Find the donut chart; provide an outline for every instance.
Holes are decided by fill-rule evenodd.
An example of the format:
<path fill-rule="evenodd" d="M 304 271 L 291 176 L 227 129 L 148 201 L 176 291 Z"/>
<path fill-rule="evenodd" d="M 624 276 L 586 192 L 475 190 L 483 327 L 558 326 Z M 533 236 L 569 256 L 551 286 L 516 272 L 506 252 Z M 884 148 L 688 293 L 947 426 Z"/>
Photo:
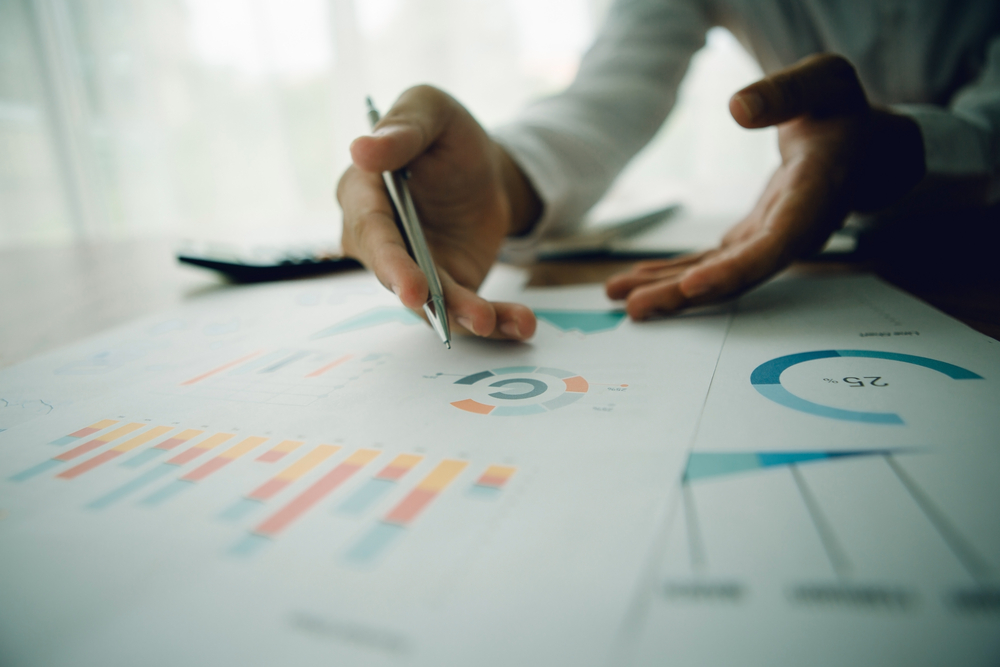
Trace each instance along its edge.
<path fill-rule="evenodd" d="M 896 361 L 923 367 L 943 374 L 955 380 L 965 380 L 984 379 L 979 375 L 961 367 L 931 358 L 890 352 L 866 350 L 820 350 L 782 356 L 763 363 L 756 367 L 751 374 L 750 383 L 763 396 L 783 406 L 806 413 L 834 419 L 874 424 L 903 425 L 903 420 L 897 413 L 848 410 L 825 405 L 806 400 L 791 393 L 780 382 L 780 375 L 790 367 L 813 360 L 842 357 L 858 357 Z"/>
<path fill-rule="evenodd" d="M 555 368 L 531 366 L 513 366 L 488 370 L 468 375 L 454 382 L 455 385 L 475 386 L 482 389 L 476 399 L 470 398 L 452 402 L 451 405 L 461 410 L 475 414 L 495 416 L 519 416 L 545 413 L 573 403 L 581 399 L 589 389 L 588 381 L 576 373 Z"/>

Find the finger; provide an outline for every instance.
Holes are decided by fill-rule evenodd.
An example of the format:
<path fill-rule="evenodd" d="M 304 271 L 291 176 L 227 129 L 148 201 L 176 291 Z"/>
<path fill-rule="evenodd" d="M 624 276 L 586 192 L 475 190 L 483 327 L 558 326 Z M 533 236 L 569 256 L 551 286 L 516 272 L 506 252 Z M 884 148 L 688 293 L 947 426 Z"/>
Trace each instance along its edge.
<path fill-rule="evenodd" d="M 510 340 L 526 340 L 532 337 L 536 331 L 537 321 L 535 315 L 528 307 L 520 304 L 504 302 L 492 302 L 496 315 L 497 327 L 489 337 Z"/>
<path fill-rule="evenodd" d="M 640 262 L 626 271 L 612 276 L 605 283 L 606 294 L 613 299 L 625 299 L 633 289 L 639 286 L 681 274 L 694 264 L 700 261 L 706 256 L 707 252 L 703 252 L 674 259 Z"/>
<path fill-rule="evenodd" d="M 353 161 L 360 169 L 370 172 L 392 171 L 402 168 L 424 152 L 439 138 L 461 107 L 453 98 L 441 91 L 429 86 L 418 86 L 405 91 L 378 123 L 371 134 L 357 138 L 351 145 L 350 149 Z"/>
<path fill-rule="evenodd" d="M 383 285 L 397 294 L 403 304 L 409 308 L 418 309 L 426 302 L 428 291 L 427 280 L 407 251 L 406 246 L 395 223 L 394 215 L 380 176 L 363 172 L 352 167 L 348 169 L 338 186 L 337 196 L 344 213 L 344 223 L 342 243 L 345 254 L 359 260 L 372 271 Z"/>
<path fill-rule="evenodd" d="M 853 66 L 843 57 L 831 54 L 818 54 L 804 59 L 792 66 L 769 76 L 737 92 L 730 100 L 730 110 L 733 117 L 741 126 L 748 128 L 760 128 L 782 123 L 802 115 L 809 114 L 820 116 L 857 112 L 867 108 L 866 97 Z"/>
<path fill-rule="evenodd" d="M 626 311 L 631 319 L 638 321 L 642 321 L 656 314 L 674 312 L 688 305 L 690 300 L 680 291 L 678 278 L 670 278 L 638 287 L 629 294 L 626 303 Z"/>

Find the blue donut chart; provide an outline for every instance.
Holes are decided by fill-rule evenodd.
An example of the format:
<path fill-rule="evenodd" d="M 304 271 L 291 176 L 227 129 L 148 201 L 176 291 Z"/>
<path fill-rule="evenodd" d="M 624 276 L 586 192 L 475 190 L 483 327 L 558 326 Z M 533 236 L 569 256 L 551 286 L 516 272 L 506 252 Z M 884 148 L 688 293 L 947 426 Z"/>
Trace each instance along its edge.
<path fill-rule="evenodd" d="M 759 365 L 751 374 L 750 381 L 754 388 L 763 396 L 781 405 L 806 413 L 840 420 L 876 424 L 902 425 L 905 421 L 896 413 L 846 410 L 820 404 L 800 398 L 787 390 L 780 382 L 780 377 L 783 372 L 794 365 L 820 359 L 843 357 L 860 357 L 896 361 L 924 367 L 941 373 L 955 380 L 984 379 L 979 375 L 959 366 L 920 356 L 889 352 L 866 350 L 821 350 L 792 354 L 776 358 Z"/>

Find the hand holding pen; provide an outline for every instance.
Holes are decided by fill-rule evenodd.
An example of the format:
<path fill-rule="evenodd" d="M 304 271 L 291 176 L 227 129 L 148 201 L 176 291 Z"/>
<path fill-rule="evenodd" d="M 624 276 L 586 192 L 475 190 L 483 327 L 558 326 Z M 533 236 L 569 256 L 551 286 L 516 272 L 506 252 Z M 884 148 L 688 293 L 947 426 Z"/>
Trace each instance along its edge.
<path fill-rule="evenodd" d="M 534 334 L 536 322 L 533 313 L 523 305 L 488 301 L 475 294 L 507 236 L 522 231 L 516 222 L 537 214 L 538 201 L 525 202 L 520 172 L 461 105 L 445 94 L 426 86 L 408 90 L 379 122 L 371 135 L 358 138 L 350 147 L 355 164 L 342 177 L 336 194 L 344 212 L 343 248 L 347 254 L 360 260 L 408 307 L 419 312 L 432 299 L 431 279 L 407 250 L 407 242 L 396 223 L 394 209 L 382 172 L 410 171 L 405 183 L 412 196 L 426 243 L 437 270 L 451 328 L 486 337 L 523 340 Z"/>

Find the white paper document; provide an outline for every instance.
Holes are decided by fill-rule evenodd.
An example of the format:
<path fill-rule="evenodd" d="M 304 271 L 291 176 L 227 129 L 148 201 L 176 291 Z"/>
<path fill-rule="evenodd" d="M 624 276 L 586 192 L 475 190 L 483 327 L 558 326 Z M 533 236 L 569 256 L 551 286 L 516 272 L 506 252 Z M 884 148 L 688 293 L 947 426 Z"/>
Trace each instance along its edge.
<path fill-rule="evenodd" d="M 1000 527 L 995 520 L 1000 466 L 1000 346 L 873 278 L 782 279 L 730 305 L 636 325 L 597 286 L 538 290 L 497 282 L 490 296 L 528 303 L 539 318 L 537 334 L 527 345 L 459 337 L 451 350 L 368 275 L 224 290 L 0 373 L 0 665 L 302 665 L 935 664 L 945 659 L 988 666 L 1000 659 Z"/>

